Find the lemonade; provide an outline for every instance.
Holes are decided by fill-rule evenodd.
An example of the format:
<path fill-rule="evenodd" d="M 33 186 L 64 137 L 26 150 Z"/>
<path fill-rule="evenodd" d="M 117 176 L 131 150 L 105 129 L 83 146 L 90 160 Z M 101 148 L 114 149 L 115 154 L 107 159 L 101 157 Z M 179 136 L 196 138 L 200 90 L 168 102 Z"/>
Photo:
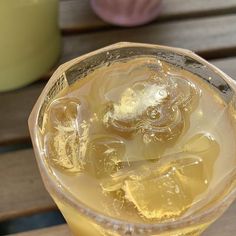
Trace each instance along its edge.
<path fill-rule="evenodd" d="M 70 86 L 64 88 L 46 107 L 42 131 L 43 135 L 42 147 L 45 154 L 47 166 L 51 174 L 65 192 L 94 211 L 111 218 L 141 224 L 154 224 L 172 221 L 189 216 L 200 211 L 222 196 L 225 189 L 225 178 L 232 170 L 236 162 L 235 111 L 233 106 L 227 104 L 215 88 L 195 74 L 152 56 L 140 56 L 127 59 L 122 59 L 100 66 Z M 121 235 L 114 231 L 102 228 L 99 224 L 95 224 L 59 199 L 56 194 L 52 194 L 55 200 L 65 217 L 75 236 L 94 235 Z M 162 235 L 197 235 L 207 227 L 210 221 L 186 229 Z M 139 235 L 153 235 L 146 232 Z"/>

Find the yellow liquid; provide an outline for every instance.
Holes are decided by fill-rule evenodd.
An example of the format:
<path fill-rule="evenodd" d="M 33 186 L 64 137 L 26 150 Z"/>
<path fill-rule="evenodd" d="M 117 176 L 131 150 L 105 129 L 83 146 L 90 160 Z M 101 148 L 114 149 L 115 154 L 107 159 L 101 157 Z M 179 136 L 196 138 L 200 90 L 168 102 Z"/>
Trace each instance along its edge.
<path fill-rule="evenodd" d="M 236 162 L 235 128 L 233 124 L 233 112 L 220 96 L 217 91 L 195 75 L 191 73 L 151 57 L 142 57 L 124 61 L 116 62 L 108 66 L 103 66 L 90 73 L 84 78 L 63 90 L 50 105 L 47 110 L 44 137 L 44 147 L 49 167 L 56 178 L 66 191 L 88 207 L 102 214 L 113 218 L 135 223 L 158 223 L 170 221 L 193 215 L 217 199 L 223 189 L 224 178 L 232 169 Z M 91 235 L 120 235 L 95 224 L 80 215 L 76 210 L 71 208 L 54 196 L 57 203 L 76 236 Z M 175 231 L 162 235 L 196 235 L 205 229 L 210 222 Z"/>

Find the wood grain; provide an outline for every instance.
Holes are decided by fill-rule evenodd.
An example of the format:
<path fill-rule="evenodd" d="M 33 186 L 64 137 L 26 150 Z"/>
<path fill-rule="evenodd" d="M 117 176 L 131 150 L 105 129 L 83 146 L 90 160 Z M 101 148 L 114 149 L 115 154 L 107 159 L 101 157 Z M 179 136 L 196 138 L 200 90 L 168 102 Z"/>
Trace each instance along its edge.
<path fill-rule="evenodd" d="M 236 57 L 228 57 L 230 58 L 219 59 L 211 60 L 212 63 L 223 71 L 230 76 L 235 80 L 236 80 Z"/>
<path fill-rule="evenodd" d="M 49 196 L 44 187 L 40 177 L 38 169 L 32 149 L 28 150 L 18 151 L 0 155 L 0 198 L 0 220 L 4 220 L 21 216 L 40 212 L 48 210 L 55 209 L 55 205 Z"/>
<path fill-rule="evenodd" d="M 222 217 L 209 227 L 202 235 L 203 236 L 231 236 L 235 235 L 236 229 L 236 224 L 233 222 L 236 222 L 236 201 Z M 31 231 L 27 233 L 14 234 L 14 236 L 54 236 L 52 235 L 59 236 L 68 236 L 70 235 L 68 227 L 65 225 L 59 225 L 61 226 L 57 226 L 44 229 L 40 230 Z"/>
<path fill-rule="evenodd" d="M 207 2 L 204 0 L 187 0 L 164 0 L 162 4 L 162 10 L 159 16 L 156 21 L 166 21 L 184 19 L 194 17 L 209 16 L 233 13 L 236 13 L 236 0 L 229 0 L 225 1 L 219 0 L 208 0 Z M 73 32 L 78 31 L 78 32 L 94 30 L 103 29 L 111 26 L 103 21 L 98 17 L 94 13 L 91 8 L 88 0 L 82 0 L 84 1 L 76 0 L 65 0 L 60 2 L 60 25 L 61 29 L 65 32 Z"/>
<path fill-rule="evenodd" d="M 43 88 L 44 84 L 40 83 L 36 83 L 32 85 L 25 88 L 10 92 L 4 93 L 0 93 L 0 109 L 1 113 L 0 118 L 0 146 L 17 143 L 24 142 L 29 140 L 29 134 L 28 130 L 27 121 L 29 115 L 36 100 L 40 93 Z"/>
<path fill-rule="evenodd" d="M 229 15 L 227 16 L 215 17 L 204 19 L 197 19 L 185 21 L 172 22 L 155 24 L 146 26 L 129 29 L 116 29 L 99 32 L 67 36 L 63 38 L 64 45 L 62 57 L 60 63 L 102 47 L 106 46 L 110 44 L 123 41 L 148 43 L 155 44 L 161 44 L 170 46 L 186 48 L 194 51 L 206 58 L 218 58 L 223 56 L 236 55 L 236 15 Z"/>
<path fill-rule="evenodd" d="M 98 29 L 107 27 L 108 25 L 95 15 L 91 8 L 88 0 L 69 0 L 65 1 L 61 1 L 60 4 L 60 14 L 59 21 L 60 27 L 64 32 L 79 31 L 88 31 L 94 29 Z"/>
<path fill-rule="evenodd" d="M 67 226 L 65 225 L 59 225 L 61 226 L 56 226 L 42 229 L 38 230 L 31 231 L 17 234 L 13 234 L 9 236 L 54 236 L 52 235 L 59 236 L 69 236 L 71 235 Z"/>

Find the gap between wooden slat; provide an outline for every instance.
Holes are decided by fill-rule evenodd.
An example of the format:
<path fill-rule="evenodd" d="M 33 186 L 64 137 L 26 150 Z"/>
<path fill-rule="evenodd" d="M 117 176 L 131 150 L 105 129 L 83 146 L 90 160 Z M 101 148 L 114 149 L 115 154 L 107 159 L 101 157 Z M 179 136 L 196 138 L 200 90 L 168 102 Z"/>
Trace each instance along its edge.
<path fill-rule="evenodd" d="M 72 35 L 63 38 L 64 45 L 63 50 L 63 54 L 60 63 L 89 52 L 113 43 L 124 41 L 133 42 L 138 42 L 156 44 L 161 44 L 170 46 L 186 48 L 194 51 L 202 55 L 206 58 L 211 59 L 225 56 L 236 55 L 236 15 L 229 15 L 227 16 L 176 22 L 163 23 L 129 29 L 119 29 L 79 35 Z"/>
<path fill-rule="evenodd" d="M 71 235 L 67 226 L 65 225 L 59 225 L 61 226 L 56 226 L 48 228 L 37 230 L 35 230 L 27 232 L 16 234 L 12 234 L 8 236 L 55 236 L 69 236 Z"/>
<path fill-rule="evenodd" d="M 172 20 L 189 19 L 195 17 L 201 17 L 231 14 L 236 12 L 236 0 L 229 0 L 225 1 L 219 0 L 187 0 L 162 0 L 162 10 L 160 14 L 157 18 L 155 22 L 174 21 Z M 84 32 L 93 30 L 97 30 L 111 28 L 115 27 L 104 22 L 98 17 L 95 14 L 90 7 L 89 0 L 68 0 L 60 2 L 60 26 L 63 32 L 67 32 L 71 33 L 76 32 Z"/>

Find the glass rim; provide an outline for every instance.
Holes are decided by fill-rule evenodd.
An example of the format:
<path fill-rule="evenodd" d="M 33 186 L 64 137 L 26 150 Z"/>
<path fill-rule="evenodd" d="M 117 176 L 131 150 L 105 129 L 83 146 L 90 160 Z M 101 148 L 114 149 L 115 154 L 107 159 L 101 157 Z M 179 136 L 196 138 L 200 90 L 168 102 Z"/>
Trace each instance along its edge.
<path fill-rule="evenodd" d="M 43 160 L 45 157 L 41 150 L 41 143 L 40 145 L 38 130 L 40 110 L 43 104 L 44 99 L 49 92 L 56 80 L 70 68 L 82 61 L 102 52 L 108 52 L 113 49 L 129 48 L 130 46 L 138 49 L 141 48 L 150 48 L 158 50 L 164 50 L 164 51 L 177 53 L 183 56 L 187 56 L 207 67 L 216 74 L 231 87 L 234 92 L 236 91 L 236 82 L 231 78 L 219 69 L 191 51 L 184 49 L 149 44 L 133 43 L 122 42 L 97 50 L 74 59 L 60 66 L 52 76 L 43 90 L 31 113 L 28 121 L 32 140 L 37 162 L 45 185 L 49 192 L 53 191 L 59 199 L 63 200 L 72 207 L 76 209 L 80 214 L 92 219 L 93 221 L 110 229 L 130 233 L 139 231 L 144 233 L 146 229 L 149 233 L 159 233 L 168 230 L 174 230 L 197 223 L 199 224 L 204 223 L 204 220 L 209 219 L 217 212 L 218 215 L 222 214 L 235 199 L 236 197 L 236 185 L 220 200 L 219 200 L 205 211 L 198 213 L 194 213 L 191 215 L 181 217 L 174 220 L 170 220 L 156 223 L 146 223 L 130 222 L 126 220 L 119 219 L 106 215 L 91 208 L 76 198 L 70 193 L 57 185 L 58 183 L 51 175 L 47 169 L 45 161 Z M 229 174 L 232 175 L 232 179 L 236 179 L 236 168 Z"/>

